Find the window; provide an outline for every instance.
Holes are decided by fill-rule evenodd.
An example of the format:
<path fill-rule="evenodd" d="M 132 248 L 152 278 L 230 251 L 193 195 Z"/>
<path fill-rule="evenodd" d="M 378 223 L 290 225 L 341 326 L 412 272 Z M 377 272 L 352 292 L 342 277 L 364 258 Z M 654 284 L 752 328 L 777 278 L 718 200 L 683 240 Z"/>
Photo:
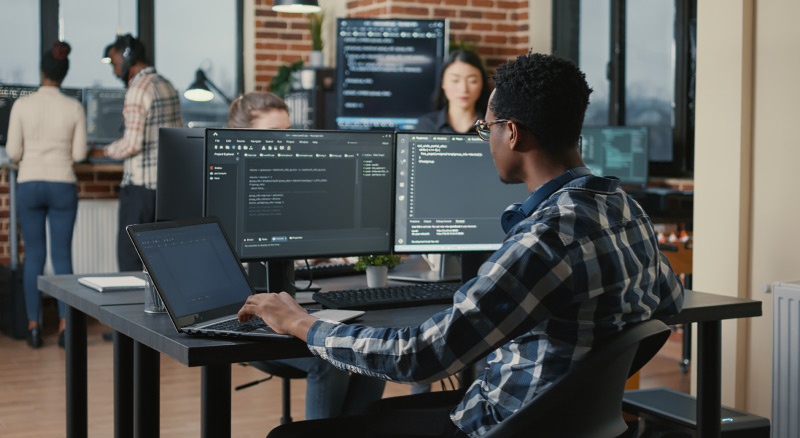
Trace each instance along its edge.
<path fill-rule="evenodd" d="M 101 62 L 104 48 L 114 42 L 118 33 L 137 35 L 137 23 L 136 2 L 130 1 L 86 0 L 59 0 L 59 14 L 62 38 L 72 46 L 70 57 L 70 70 L 63 83 L 63 87 L 86 88 L 121 88 L 125 85 L 114 75 L 111 66 Z"/>
<path fill-rule="evenodd" d="M 587 126 L 619 125 L 648 127 L 650 140 L 650 175 L 655 176 L 691 176 L 693 168 L 694 85 L 695 65 L 696 0 L 567 0 L 553 2 L 554 20 L 554 53 L 576 62 L 585 73 L 590 86 L 594 89 L 585 120 Z"/>
<path fill-rule="evenodd" d="M 607 75 L 607 69 L 610 59 L 610 0 L 583 0 L 581 4 L 580 13 L 581 31 L 579 38 L 580 67 L 585 74 L 589 86 L 593 89 L 584 122 L 585 126 L 608 126 L 609 116 L 610 87 Z"/>
<path fill-rule="evenodd" d="M 189 126 L 207 126 L 224 127 L 227 123 L 227 117 L 230 103 L 215 91 L 216 97 L 211 102 L 194 102 L 184 98 L 183 93 L 195 80 L 196 69 L 202 69 L 209 80 L 231 99 L 236 97 L 238 90 L 237 37 L 239 30 L 237 23 L 237 0 L 171 0 L 167 2 L 155 2 L 155 28 L 156 54 L 155 65 L 160 74 L 167 78 L 181 95 L 181 107 L 184 120 Z"/>
<path fill-rule="evenodd" d="M 661 0 L 629 0 L 626 7 L 625 58 L 625 126 L 645 126 L 649 127 L 650 147 L 649 161 L 670 162 L 673 158 L 673 102 L 675 95 L 675 73 L 674 52 L 675 30 L 675 8 L 673 2 Z"/>
<path fill-rule="evenodd" d="M 12 1 L 4 0 L 2 6 L 2 13 L 0 13 L 0 51 L 3 55 L 0 61 L 0 83 L 38 86 L 40 82 L 40 72 L 39 67 L 41 52 L 39 1 Z"/>

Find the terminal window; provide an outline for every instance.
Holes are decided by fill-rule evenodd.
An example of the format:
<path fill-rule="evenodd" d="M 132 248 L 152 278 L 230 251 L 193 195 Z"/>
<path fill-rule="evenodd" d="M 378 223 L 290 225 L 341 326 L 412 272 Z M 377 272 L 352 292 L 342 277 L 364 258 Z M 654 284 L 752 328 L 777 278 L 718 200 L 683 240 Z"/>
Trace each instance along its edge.
<path fill-rule="evenodd" d="M 443 58 L 447 52 L 447 22 L 442 20 L 358 19 L 342 18 L 337 21 L 338 37 L 337 42 L 338 52 L 336 76 L 337 80 L 337 126 L 341 129 L 413 130 L 418 121 L 418 117 L 432 111 L 432 97 L 435 90 Z"/>
<path fill-rule="evenodd" d="M 500 181 L 490 153 L 488 143 L 473 135 L 455 135 L 398 133 L 397 138 L 396 222 L 394 249 L 398 252 L 441 252 L 486 251 L 499 249 L 504 237 L 499 219 L 500 215 L 510 203 L 524 201 L 529 194 L 526 186 L 522 184 L 509 185 Z"/>

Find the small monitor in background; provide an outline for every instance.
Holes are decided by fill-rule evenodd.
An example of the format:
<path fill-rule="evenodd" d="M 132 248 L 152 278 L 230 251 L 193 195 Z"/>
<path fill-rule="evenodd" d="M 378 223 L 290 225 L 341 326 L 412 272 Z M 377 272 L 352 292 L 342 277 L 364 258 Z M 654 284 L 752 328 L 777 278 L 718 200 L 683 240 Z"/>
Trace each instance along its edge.
<path fill-rule="evenodd" d="M 606 127 L 583 127 L 581 135 L 581 155 L 587 167 L 597 176 L 614 176 L 619 178 L 624 185 L 646 186 L 648 175 L 648 150 L 648 129 L 644 127 L 608 126 Z"/>
<path fill-rule="evenodd" d="M 338 18 L 337 31 L 336 93 L 337 97 L 336 122 L 339 129 L 388 130 L 413 130 L 418 122 L 418 117 L 433 110 L 432 99 L 439 77 L 443 60 L 448 52 L 448 21 L 442 20 Z"/>
<path fill-rule="evenodd" d="M 159 128 L 159 137 L 155 218 L 157 222 L 175 220 L 193 219 L 203 217 L 203 192 L 205 140 L 203 128 Z"/>
<path fill-rule="evenodd" d="M 0 84 L 0 145 L 5 145 L 7 141 L 7 134 L 9 126 L 9 121 L 11 109 L 15 101 L 19 98 L 30 94 L 38 90 L 39 86 L 10 85 L 6 84 Z M 74 98 L 80 102 L 82 102 L 83 89 L 62 88 L 61 91 L 68 96 Z"/>
<path fill-rule="evenodd" d="M 122 137 L 124 133 L 123 105 L 126 89 L 108 89 L 86 88 L 84 92 L 84 106 L 86 114 L 87 130 L 87 143 L 92 146 L 102 147 L 111 143 Z"/>

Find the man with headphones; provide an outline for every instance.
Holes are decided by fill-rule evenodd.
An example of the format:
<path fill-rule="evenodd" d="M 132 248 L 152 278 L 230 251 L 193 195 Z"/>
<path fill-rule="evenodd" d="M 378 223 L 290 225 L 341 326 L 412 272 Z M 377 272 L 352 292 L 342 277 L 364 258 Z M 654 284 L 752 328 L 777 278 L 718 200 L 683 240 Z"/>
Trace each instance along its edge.
<path fill-rule="evenodd" d="M 571 62 L 549 55 L 527 54 L 500 66 L 494 78 L 496 85 L 483 119 L 474 124 L 481 138 L 487 142 L 501 180 L 510 184 L 525 184 L 531 192 L 530 198 L 503 211 L 499 223 L 507 233 L 500 249 L 481 266 L 476 277 L 464 284 L 455 294 L 452 306 L 414 327 L 377 328 L 319 320 L 307 314 L 288 294 L 253 294 L 238 313 L 240 321 L 259 316 L 279 333 L 289 333 L 305 341 L 311 352 L 340 368 L 396 381 L 424 383 L 440 380 L 487 356 L 487 367 L 466 390 L 421 394 L 378 401 L 369 415 L 292 423 L 273 430 L 268 437 L 313 436 L 329 429 L 348 436 L 410 436 L 475 437 L 485 434 L 558 379 L 598 343 L 622 329 L 626 325 L 679 313 L 683 302 L 683 289 L 659 247 L 652 223 L 641 207 L 620 188 L 618 178 L 595 177 L 584 165 L 577 146 L 591 91 L 582 72 Z"/>
<path fill-rule="evenodd" d="M 161 76 L 147 63 L 144 44 L 129 34 L 119 36 L 103 53 L 110 58 L 114 73 L 127 87 L 123 112 L 125 131 L 122 138 L 104 148 L 105 156 L 116 159 L 124 159 L 124 170 L 119 197 L 119 220 L 117 256 L 120 271 L 133 271 L 143 269 L 140 260 L 125 231 L 128 224 L 153 222 L 155 218 L 155 192 L 157 180 L 158 130 L 162 127 L 183 127 L 179 96 L 172 84 Z"/>

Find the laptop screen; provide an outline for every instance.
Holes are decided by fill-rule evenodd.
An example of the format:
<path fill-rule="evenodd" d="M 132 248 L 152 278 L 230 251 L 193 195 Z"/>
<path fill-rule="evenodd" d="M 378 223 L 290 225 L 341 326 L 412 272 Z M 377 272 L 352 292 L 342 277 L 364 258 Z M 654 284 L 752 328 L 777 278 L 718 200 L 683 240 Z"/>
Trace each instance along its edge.
<path fill-rule="evenodd" d="M 207 222 L 176 226 L 166 223 L 131 227 L 130 233 L 148 270 L 172 316 L 180 321 L 181 326 L 209 320 L 235 312 L 252 292 L 241 267 L 217 221 Z"/>

